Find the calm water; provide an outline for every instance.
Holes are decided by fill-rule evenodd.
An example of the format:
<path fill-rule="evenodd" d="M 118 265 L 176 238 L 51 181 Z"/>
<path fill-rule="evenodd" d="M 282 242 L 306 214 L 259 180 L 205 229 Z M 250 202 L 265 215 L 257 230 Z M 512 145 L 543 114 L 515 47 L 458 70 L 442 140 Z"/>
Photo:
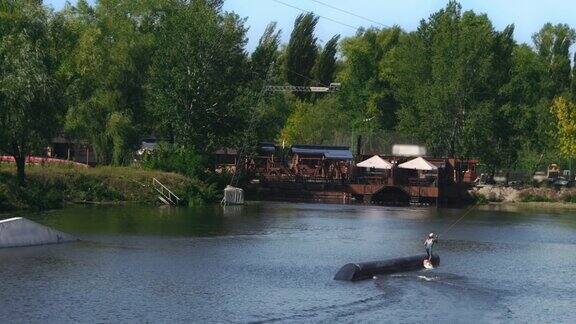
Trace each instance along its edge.
<path fill-rule="evenodd" d="M 477 209 L 442 238 L 437 248 L 443 264 L 435 270 L 400 274 L 356 283 L 338 282 L 331 279 L 339 267 L 348 262 L 377 260 L 422 253 L 422 237 L 430 231 L 442 231 L 464 211 L 453 209 L 403 208 L 275 203 L 255 203 L 248 206 L 234 208 L 174 209 L 143 207 L 74 207 L 32 216 L 37 221 L 79 236 L 84 241 L 70 244 L 0 250 L 0 322 L 271 322 L 424 322 L 576 322 L 576 215 L 569 213 L 511 212 Z"/>

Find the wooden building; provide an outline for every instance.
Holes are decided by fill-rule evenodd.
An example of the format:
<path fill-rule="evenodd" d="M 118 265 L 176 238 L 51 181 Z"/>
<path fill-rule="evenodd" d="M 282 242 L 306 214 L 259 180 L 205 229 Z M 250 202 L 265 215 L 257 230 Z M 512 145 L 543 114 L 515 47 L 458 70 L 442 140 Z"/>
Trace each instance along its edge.
<path fill-rule="evenodd" d="M 61 135 L 52 139 L 50 144 L 46 150 L 46 157 L 76 162 L 93 166 L 97 164 L 97 159 L 93 148 L 87 141 L 81 140 L 71 140 Z"/>
<path fill-rule="evenodd" d="M 352 165 L 353 156 L 348 147 L 338 146 L 299 145 L 292 145 L 291 152 L 292 157 L 290 167 L 294 175 L 305 179 L 328 180 L 348 180 L 350 175 L 350 169 Z"/>
<path fill-rule="evenodd" d="M 261 143 L 257 155 L 238 164 L 237 151 L 229 149 L 217 151 L 217 172 L 225 169 L 233 172 L 233 168 L 238 165 L 248 171 L 248 175 L 257 180 L 253 188 L 258 194 L 260 199 L 292 201 L 332 202 L 345 203 L 353 201 L 371 204 L 388 204 L 395 205 L 418 204 L 443 204 L 463 201 L 466 197 L 467 190 L 473 183 L 476 178 L 476 160 L 462 160 L 451 158 L 396 156 L 359 156 L 360 163 L 355 164 L 349 147 L 337 146 L 303 145 L 294 145 L 285 151 L 271 143 Z"/>
<path fill-rule="evenodd" d="M 217 150 L 213 153 L 215 168 L 215 172 L 220 174 L 221 173 L 226 172 L 231 174 L 235 173 L 239 158 L 238 154 L 238 150 L 233 148 L 222 148 Z"/>

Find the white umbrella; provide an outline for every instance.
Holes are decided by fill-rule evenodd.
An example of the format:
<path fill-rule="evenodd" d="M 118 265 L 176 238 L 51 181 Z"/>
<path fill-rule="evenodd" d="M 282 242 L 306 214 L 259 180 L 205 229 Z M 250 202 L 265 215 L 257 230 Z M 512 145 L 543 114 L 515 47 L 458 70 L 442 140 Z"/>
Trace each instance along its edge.
<path fill-rule="evenodd" d="M 357 164 L 356 166 L 359 167 L 370 168 L 384 170 L 389 170 L 392 168 L 392 164 L 389 162 L 383 159 L 377 155 L 374 155 L 374 156 Z"/>
<path fill-rule="evenodd" d="M 434 165 L 423 158 L 422 157 L 418 157 L 414 159 L 413 159 L 401 164 L 398 166 L 399 168 L 417 170 L 422 170 L 426 171 L 437 170 L 438 168 Z"/>

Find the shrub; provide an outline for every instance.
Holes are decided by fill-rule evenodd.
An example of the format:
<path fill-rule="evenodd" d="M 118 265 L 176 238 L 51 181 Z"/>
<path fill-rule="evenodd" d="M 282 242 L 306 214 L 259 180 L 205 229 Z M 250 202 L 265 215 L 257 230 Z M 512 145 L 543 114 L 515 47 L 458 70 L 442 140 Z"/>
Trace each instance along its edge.
<path fill-rule="evenodd" d="M 560 196 L 561 200 L 568 203 L 576 203 L 576 190 L 572 189 L 566 189 L 561 191 Z"/>
<path fill-rule="evenodd" d="M 189 205 L 198 205 L 210 202 L 215 202 L 219 200 L 221 191 L 230 181 L 230 175 L 225 173 L 223 174 L 217 174 L 211 171 L 207 158 L 192 150 L 177 146 L 172 144 L 160 143 L 153 151 L 145 155 L 141 163 L 144 168 L 178 173 L 187 176 L 191 181 L 185 192 L 185 199 Z"/>
<path fill-rule="evenodd" d="M 529 194 L 521 198 L 521 201 L 524 202 L 550 202 L 553 200 L 549 198 L 548 197 L 534 194 Z"/>
<path fill-rule="evenodd" d="M 476 199 L 476 203 L 480 205 L 487 204 L 489 201 L 487 197 L 481 194 L 477 194 L 475 197 Z"/>
<path fill-rule="evenodd" d="M 179 173 L 187 176 L 190 178 L 204 178 L 207 164 L 206 159 L 196 152 L 186 148 L 166 143 L 159 143 L 153 151 L 144 155 L 141 164 L 144 168 L 148 169 Z"/>
<path fill-rule="evenodd" d="M 109 202 L 126 201 L 146 203 L 157 203 L 157 194 L 151 187 L 151 178 L 157 178 L 182 198 L 195 197 L 210 197 L 211 193 L 201 181 L 193 182 L 183 175 L 156 171 L 151 171 L 130 167 L 73 168 L 68 166 L 44 165 L 32 165 L 27 168 L 27 180 L 25 185 L 21 186 L 16 182 L 14 165 L 0 165 L 0 211 L 11 211 L 21 209 L 33 209 L 37 210 L 59 208 L 66 202 Z M 190 189 L 193 185 L 198 186 L 202 185 L 195 195 L 189 195 Z"/>

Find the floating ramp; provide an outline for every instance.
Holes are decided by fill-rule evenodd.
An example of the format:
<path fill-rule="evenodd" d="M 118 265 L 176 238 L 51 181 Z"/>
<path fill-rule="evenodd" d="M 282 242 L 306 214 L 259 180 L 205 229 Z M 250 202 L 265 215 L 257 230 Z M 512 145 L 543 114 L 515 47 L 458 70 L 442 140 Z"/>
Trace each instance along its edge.
<path fill-rule="evenodd" d="M 62 243 L 78 240 L 76 238 L 70 235 L 53 229 L 21 217 L 17 217 L 4 220 L 0 220 L 0 248 L 9 247 L 16 247 Z"/>
<path fill-rule="evenodd" d="M 393 273 L 419 270 L 424 269 L 423 262 L 428 256 L 425 254 L 421 255 L 392 259 L 381 261 L 358 263 L 350 263 L 343 266 L 335 275 L 334 280 L 347 281 L 356 281 L 370 279 L 377 275 L 389 274 Z M 439 266 L 440 262 L 439 256 L 434 254 L 432 258 L 432 265 L 435 267 Z"/>

